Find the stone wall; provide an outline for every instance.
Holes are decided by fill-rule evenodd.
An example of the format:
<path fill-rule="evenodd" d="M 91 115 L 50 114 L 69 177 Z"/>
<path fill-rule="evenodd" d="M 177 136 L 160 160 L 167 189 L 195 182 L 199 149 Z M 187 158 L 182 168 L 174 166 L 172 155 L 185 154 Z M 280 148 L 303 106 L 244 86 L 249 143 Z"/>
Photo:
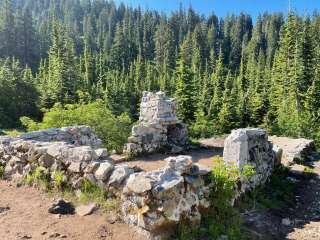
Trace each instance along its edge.
<path fill-rule="evenodd" d="M 199 226 L 201 218 L 201 211 L 210 207 L 209 199 L 210 187 L 209 185 L 210 181 L 209 177 L 211 170 L 198 164 L 194 164 L 190 156 L 180 156 L 174 157 L 170 157 L 165 160 L 167 164 L 164 168 L 155 171 L 135 173 L 130 176 L 123 191 L 122 200 L 123 200 L 122 209 L 124 220 L 127 224 L 138 226 L 150 232 L 157 232 L 165 226 L 175 225 L 184 220 L 188 220 L 191 225 Z"/>
<path fill-rule="evenodd" d="M 52 177 L 56 171 L 62 171 L 66 177 L 65 181 L 75 189 L 80 189 L 85 179 L 98 186 L 106 192 L 109 197 L 117 197 L 121 200 L 120 204 L 123 220 L 128 224 L 139 227 L 147 232 L 158 232 L 171 226 L 176 226 L 180 221 L 185 220 L 189 221 L 190 226 L 196 226 L 200 224 L 202 212 L 210 208 L 209 194 L 213 184 L 210 177 L 211 170 L 194 162 L 191 157 L 182 155 L 165 159 L 166 166 L 160 169 L 146 172 L 130 167 L 126 164 L 115 164 L 108 156 L 107 149 L 101 148 L 101 142 L 90 128 L 83 126 L 58 129 L 52 129 L 28 133 L 15 138 L 11 137 L 0 137 L 0 165 L 5 166 L 5 178 L 9 180 L 21 179 L 31 173 L 39 166 L 46 168 Z M 240 189 L 235 187 L 238 196 L 243 192 L 265 182 L 271 174 L 277 162 L 275 153 L 272 144 L 268 141 L 266 131 L 259 129 L 241 129 L 233 131 L 225 141 L 224 159 L 226 163 L 234 162 L 240 169 L 245 165 L 249 164 L 255 167 L 256 173 L 250 181 L 243 181 Z"/>
<path fill-rule="evenodd" d="M 282 149 L 268 141 L 268 136 L 266 131 L 262 129 L 252 128 L 246 128 L 242 129 L 233 130 L 230 135 L 226 139 L 224 145 L 224 149 L 223 156 L 224 162 L 228 164 L 235 164 L 239 169 L 243 169 L 247 165 L 253 166 L 255 173 L 253 177 L 251 177 L 249 182 L 244 182 L 241 187 L 241 191 L 239 192 L 244 192 L 266 182 L 271 175 L 273 171 L 280 163 L 282 153 Z"/>
<path fill-rule="evenodd" d="M 132 156 L 141 154 L 142 153 L 151 153 L 163 148 L 165 148 L 174 153 L 179 153 L 185 148 L 188 143 L 188 137 L 187 130 L 184 124 L 177 119 L 176 112 L 176 104 L 174 100 L 169 98 L 162 92 L 153 93 L 149 92 L 143 92 L 142 101 L 140 107 L 140 114 L 139 123 L 132 128 L 132 134 L 124 148 L 124 152 Z"/>

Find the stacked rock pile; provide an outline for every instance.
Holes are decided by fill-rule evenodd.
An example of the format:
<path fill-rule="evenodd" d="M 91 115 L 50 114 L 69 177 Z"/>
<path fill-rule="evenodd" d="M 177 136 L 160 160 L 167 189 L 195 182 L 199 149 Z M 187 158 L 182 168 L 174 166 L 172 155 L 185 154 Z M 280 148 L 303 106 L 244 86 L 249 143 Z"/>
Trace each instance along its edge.
<path fill-rule="evenodd" d="M 51 175 L 58 171 L 62 171 L 67 179 L 65 181 L 72 185 L 76 189 L 81 188 L 84 178 L 106 190 L 110 187 L 114 186 L 118 187 L 129 173 L 134 172 L 126 165 L 120 165 L 115 167 L 113 161 L 108 158 L 108 153 L 107 149 L 101 147 L 101 140 L 86 126 L 79 126 L 77 127 L 69 127 L 58 129 L 52 129 L 27 133 L 15 138 L 9 137 L 0 137 L 0 163 L 4 168 L 4 177 L 11 180 L 23 178 L 35 171 L 36 168 L 40 166 L 46 168 Z"/>
<path fill-rule="evenodd" d="M 162 92 L 153 93 L 144 91 L 140 108 L 140 116 L 139 123 L 132 128 L 132 136 L 128 138 L 128 143 L 124 146 L 124 151 L 130 155 L 138 155 L 142 153 L 151 153 L 163 148 L 165 148 L 174 153 L 178 153 L 184 150 L 184 149 L 188 143 L 188 136 L 186 126 L 180 121 L 179 121 L 176 115 L 176 104 L 174 100 L 169 98 Z"/>

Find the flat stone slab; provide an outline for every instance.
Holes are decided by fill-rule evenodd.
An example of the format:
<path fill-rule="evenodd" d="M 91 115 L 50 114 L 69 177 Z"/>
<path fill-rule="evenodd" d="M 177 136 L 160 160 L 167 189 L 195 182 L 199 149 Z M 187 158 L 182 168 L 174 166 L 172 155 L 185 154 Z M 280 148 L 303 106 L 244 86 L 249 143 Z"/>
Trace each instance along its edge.
<path fill-rule="evenodd" d="M 91 214 L 96 210 L 97 206 L 95 203 L 91 203 L 86 205 L 81 205 L 75 208 L 75 212 L 80 216 L 86 216 Z"/>
<path fill-rule="evenodd" d="M 281 163 L 287 166 L 291 165 L 296 161 L 303 161 L 307 159 L 309 155 L 311 155 L 315 150 L 315 145 L 313 140 L 300 138 L 297 139 L 285 137 L 269 136 L 269 140 L 283 149 L 283 153 Z"/>

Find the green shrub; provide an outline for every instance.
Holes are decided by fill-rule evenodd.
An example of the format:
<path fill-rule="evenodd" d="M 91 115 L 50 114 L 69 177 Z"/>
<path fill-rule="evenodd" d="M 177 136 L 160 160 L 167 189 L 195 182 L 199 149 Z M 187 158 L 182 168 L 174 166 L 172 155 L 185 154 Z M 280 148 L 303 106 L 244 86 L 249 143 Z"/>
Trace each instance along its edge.
<path fill-rule="evenodd" d="M 294 183 L 288 179 L 289 169 L 286 167 L 282 166 L 275 170 L 271 177 L 269 182 L 262 186 L 256 188 L 252 191 L 248 193 L 242 204 L 243 205 L 247 205 L 247 208 L 250 207 L 254 209 L 269 209 L 278 210 L 282 209 L 286 207 L 293 207 L 295 199 L 294 190 Z"/>
<path fill-rule="evenodd" d="M 109 149 L 114 149 L 119 152 L 121 152 L 124 144 L 131 132 L 131 121 L 127 114 L 123 114 L 119 116 L 116 116 L 109 110 L 106 102 L 98 99 L 96 102 L 85 104 L 79 104 L 67 105 L 63 107 L 57 103 L 54 107 L 44 114 L 43 121 L 38 124 L 29 118 L 23 117 L 20 119 L 22 123 L 29 131 L 50 128 L 58 128 L 73 125 L 89 125 L 93 130 L 102 140 L 105 146 Z"/>
<path fill-rule="evenodd" d="M 1 166 L 0 164 L 0 179 L 3 179 L 4 173 L 4 166 Z"/>
<path fill-rule="evenodd" d="M 211 217 L 208 217 L 205 221 L 207 225 L 208 233 L 211 239 L 215 239 L 221 235 L 226 235 L 230 239 L 241 239 L 241 218 L 239 213 L 236 208 L 232 207 L 232 202 L 236 195 L 236 185 L 239 180 L 245 181 L 249 179 L 255 172 L 252 166 L 247 165 L 242 169 L 240 169 L 234 165 L 229 164 L 225 164 L 221 158 L 214 158 L 215 166 L 212 171 L 211 179 L 213 183 L 210 196 L 210 200 L 213 212 Z"/>
<path fill-rule="evenodd" d="M 25 178 L 24 180 L 26 184 L 31 185 L 35 185 L 46 190 L 50 190 L 51 188 L 50 175 L 49 171 L 45 168 L 40 166 L 38 166 L 32 174 L 28 174 Z"/>
<path fill-rule="evenodd" d="M 98 204 L 102 209 L 107 211 L 111 210 L 115 210 L 118 209 L 118 203 L 119 203 L 118 199 L 112 198 L 107 199 L 107 193 L 104 191 L 99 187 L 93 184 L 89 181 L 85 179 L 82 186 L 81 193 L 79 201 L 82 203 L 94 202 Z"/>
<path fill-rule="evenodd" d="M 25 183 L 31 186 L 31 184 L 32 186 L 35 181 L 33 174 L 28 174 L 25 179 Z"/>
<path fill-rule="evenodd" d="M 62 190 L 63 188 L 65 177 L 65 176 L 64 172 L 60 171 L 55 171 L 53 174 L 53 188 L 57 190 Z"/>
<path fill-rule="evenodd" d="M 15 137 L 19 135 L 21 135 L 21 133 L 24 133 L 20 130 L 15 129 L 12 129 L 8 130 L 3 130 L 3 135 L 7 135 L 10 136 Z M 1 136 L 1 132 L 0 134 Z"/>

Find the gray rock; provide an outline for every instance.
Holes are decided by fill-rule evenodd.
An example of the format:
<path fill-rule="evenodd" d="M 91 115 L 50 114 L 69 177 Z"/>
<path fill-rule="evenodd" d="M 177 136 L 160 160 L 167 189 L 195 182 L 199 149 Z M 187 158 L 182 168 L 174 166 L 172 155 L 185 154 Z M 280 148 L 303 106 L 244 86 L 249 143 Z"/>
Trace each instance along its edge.
<path fill-rule="evenodd" d="M 66 202 L 66 201 L 62 199 L 58 199 L 55 203 L 53 203 L 51 207 L 48 210 L 49 213 L 54 214 L 74 214 L 75 209 L 74 209 L 73 205 L 70 202 Z"/>
<path fill-rule="evenodd" d="M 124 191 L 131 192 L 138 194 L 141 194 L 151 190 L 154 180 L 145 174 L 145 172 L 140 172 L 142 173 L 135 173 L 130 175 L 127 181 L 126 188 L 126 190 Z"/>
<path fill-rule="evenodd" d="M 81 205 L 75 208 L 75 212 L 80 216 L 86 216 L 91 214 L 96 210 L 97 206 L 95 203 L 91 203 L 86 205 Z"/>
<path fill-rule="evenodd" d="M 84 176 L 84 178 L 88 180 L 88 181 L 94 185 L 98 184 L 97 183 L 97 180 L 94 175 L 95 174 L 89 173 L 87 175 L 87 172 Z"/>
<path fill-rule="evenodd" d="M 178 154 L 183 152 L 184 151 L 184 147 L 173 145 L 171 149 L 171 153 L 174 154 Z"/>
<path fill-rule="evenodd" d="M 76 178 L 72 180 L 72 187 L 75 189 L 81 189 L 82 185 L 83 187 L 84 178 L 82 177 L 78 178 Z"/>
<path fill-rule="evenodd" d="M 101 162 L 97 161 L 93 161 L 89 163 L 84 170 L 85 173 L 94 173 L 99 167 Z"/>
<path fill-rule="evenodd" d="M 188 174 L 195 175 L 199 175 L 204 176 L 210 174 L 212 171 L 212 169 L 208 167 L 198 163 L 194 163 L 192 167 L 191 172 Z"/>
<path fill-rule="evenodd" d="M 275 166 L 280 166 L 283 152 L 282 147 L 281 149 L 278 145 L 274 144 L 273 143 L 273 147 L 272 149 L 275 154 Z"/>
<path fill-rule="evenodd" d="M 283 220 L 282 218 L 282 222 L 281 220 L 282 225 L 286 226 L 290 226 L 291 224 L 291 222 L 289 218 L 284 218 Z"/>
<path fill-rule="evenodd" d="M 189 173 L 191 170 L 193 162 L 191 156 L 179 155 L 181 156 L 174 157 L 170 157 L 165 159 L 166 162 L 168 167 L 173 169 L 181 173 Z"/>
<path fill-rule="evenodd" d="M 109 179 L 108 185 L 112 186 L 119 187 L 129 175 L 134 173 L 134 170 L 128 167 L 130 166 L 126 165 L 117 165 L 111 175 Z"/>
<path fill-rule="evenodd" d="M 114 165 L 113 163 L 109 161 L 105 161 L 100 164 L 98 168 L 95 172 L 94 174 L 96 179 L 104 181 L 107 180 L 107 179 L 111 173 L 114 167 Z"/>
<path fill-rule="evenodd" d="M 146 152 L 151 153 L 160 149 L 167 149 L 173 153 L 177 154 L 183 151 L 188 141 L 188 135 L 186 126 L 179 121 L 178 120 L 176 114 L 176 104 L 174 100 L 169 98 L 162 92 L 154 93 L 144 91 L 140 107 L 140 114 L 139 123 L 132 128 L 132 136 L 128 137 L 128 142 L 124 148 L 124 152 L 130 155 L 137 155 Z"/>
<path fill-rule="evenodd" d="M 71 163 L 68 168 L 68 171 L 72 173 L 80 173 L 81 171 L 81 164 L 83 163 L 79 162 L 71 162 Z"/>
<path fill-rule="evenodd" d="M 109 156 L 108 152 L 106 148 L 98 148 L 100 149 L 95 149 L 95 152 L 97 156 L 99 159 L 103 159 Z"/>
<path fill-rule="evenodd" d="M 44 167 L 46 168 L 50 168 L 53 164 L 55 160 L 55 158 L 50 155 L 46 153 L 42 155 L 41 155 L 39 159 L 38 160 L 39 164 Z"/>
<path fill-rule="evenodd" d="M 251 177 L 249 182 L 242 178 L 241 186 L 240 190 L 238 186 L 238 192 L 243 192 L 258 185 L 263 184 L 270 176 L 275 167 L 276 159 L 275 153 L 272 148 L 272 143 L 268 141 L 268 136 L 266 131 L 262 129 L 252 128 L 246 128 L 242 129 L 233 130 L 230 135 L 226 139 L 224 145 L 223 159 L 225 163 L 237 166 L 241 171 L 246 165 L 250 165 L 254 168 L 255 172 L 254 176 Z"/>

